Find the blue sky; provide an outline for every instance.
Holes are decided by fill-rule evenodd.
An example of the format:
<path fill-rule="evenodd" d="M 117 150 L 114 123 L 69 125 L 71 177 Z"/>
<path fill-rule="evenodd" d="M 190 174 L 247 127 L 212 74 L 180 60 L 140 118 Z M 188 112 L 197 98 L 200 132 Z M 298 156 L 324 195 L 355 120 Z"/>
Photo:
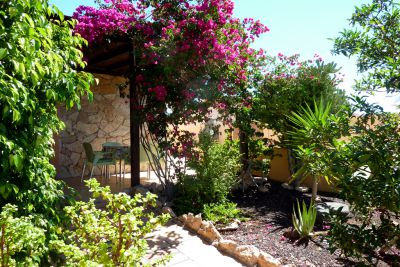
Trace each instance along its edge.
<path fill-rule="evenodd" d="M 348 26 L 348 20 L 353 12 L 355 7 L 372 0 L 340 0 L 332 1 L 310 0 L 234 0 L 235 4 L 235 16 L 241 18 L 250 17 L 258 19 L 270 28 L 270 32 L 258 39 L 254 45 L 255 48 L 262 48 L 270 55 L 276 55 L 280 53 L 287 55 L 299 53 L 303 59 L 311 59 L 316 52 L 327 62 L 332 61 L 336 62 L 341 69 L 341 72 L 345 74 L 344 81 L 340 87 L 351 93 L 351 88 L 357 76 L 356 64 L 354 59 L 349 59 L 343 56 L 333 56 L 330 52 L 334 43 L 328 38 L 333 38 L 339 35 L 339 32 Z M 58 6 L 66 15 L 71 15 L 78 5 L 94 5 L 94 0 L 50 0 L 50 2 Z M 379 93 L 374 96 L 370 97 L 370 101 L 378 103 L 384 107 L 387 111 L 395 111 L 394 104 L 399 97 L 387 97 L 385 94 Z"/>

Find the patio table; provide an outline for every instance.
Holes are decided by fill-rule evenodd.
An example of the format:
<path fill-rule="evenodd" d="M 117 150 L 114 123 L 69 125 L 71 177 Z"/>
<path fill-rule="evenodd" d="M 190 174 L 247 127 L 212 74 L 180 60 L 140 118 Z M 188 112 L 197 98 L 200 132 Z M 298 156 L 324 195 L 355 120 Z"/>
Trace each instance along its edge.
<path fill-rule="evenodd" d="M 122 180 L 122 159 L 123 161 L 125 157 L 126 158 L 127 153 L 129 153 L 129 146 L 127 145 L 121 144 L 117 142 L 107 142 L 103 144 L 102 143 L 103 151 L 107 152 L 111 152 L 113 156 L 113 158 L 119 161 L 119 173 L 120 183 Z M 117 169 L 116 172 L 117 177 L 118 179 Z"/>

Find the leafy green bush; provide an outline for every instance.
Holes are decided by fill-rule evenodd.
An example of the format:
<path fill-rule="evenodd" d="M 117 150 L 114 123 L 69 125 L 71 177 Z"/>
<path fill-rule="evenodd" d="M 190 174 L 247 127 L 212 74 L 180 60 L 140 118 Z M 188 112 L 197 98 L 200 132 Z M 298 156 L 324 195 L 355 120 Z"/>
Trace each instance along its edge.
<path fill-rule="evenodd" d="M 347 112 L 338 113 L 337 117 L 324 124 L 322 129 L 313 133 L 322 136 L 310 140 L 316 144 L 300 151 L 305 155 L 311 154 L 310 160 L 305 162 L 308 168 L 316 173 L 327 175 L 335 178 L 335 185 L 339 190 L 340 197 L 348 202 L 357 221 L 348 222 L 347 218 L 332 213 L 330 234 L 328 239 L 331 251 L 340 250 L 346 255 L 360 257 L 375 255 L 377 251 L 383 253 L 393 246 L 398 248 L 400 244 L 400 227 L 396 222 L 400 212 L 400 173 L 399 169 L 400 163 L 400 120 L 397 114 L 384 113 L 379 106 L 368 104 L 363 97 L 353 97 L 353 108 Z M 330 138 L 322 138 L 326 134 L 337 133 Z"/>
<path fill-rule="evenodd" d="M 52 247 L 63 253 L 66 258 L 66 264 L 69 266 L 97 266 L 101 265 L 108 266 L 142 266 L 145 254 L 148 247 L 147 243 L 144 237 L 159 225 L 165 223 L 170 216 L 166 214 L 156 216 L 151 212 L 145 209 L 155 206 L 156 195 L 149 193 L 145 196 L 137 194 L 132 198 L 123 193 L 116 194 L 112 194 L 109 187 L 100 187 L 100 184 L 94 179 L 85 181 L 94 197 L 87 202 L 77 202 L 75 205 L 66 207 L 65 210 L 71 220 L 71 227 L 64 230 L 66 241 L 54 241 L 51 243 Z M 95 198 L 103 200 L 107 203 L 105 209 L 99 209 L 95 207 Z M 162 259 L 150 265 L 158 265 L 166 259 Z"/>
<path fill-rule="evenodd" d="M 235 219 L 242 220 L 240 221 L 245 220 L 245 219 L 240 209 L 238 209 L 236 203 L 235 203 L 228 201 L 224 201 L 226 202 L 218 203 L 206 204 L 203 208 L 203 212 L 204 218 L 214 223 L 221 224 L 227 224 L 231 222 Z"/>
<path fill-rule="evenodd" d="M 2 212 L 0 214 L 0 244 L 1 266 L 39 266 L 40 264 L 41 257 L 47 252 L 45 232 L 44 227 L 46 223 L 42 220 L 36 221 L 35 224 L 33 222 L 37 219 L 32 216 L 20 217 L 14 217 L 17 212 L 17 208 L 15 205 L 7 204 L 2 208 Z M 43 227 L 34 226 L 39 224 Z"/>
<path fill-rule="evenodd" d="M 400 121 L 398 115 L 382 113 L 382 108 L 366 104 L 364 99 L 355 96 L 355 107 L 359 109 L 361 116 L 354 116 L 355 123 L 351 130 L 355 134 L 348 143 L 342 145 L 332 163 L 339 179 L 338 186 L 341 191 L 341 196 L 349 202 L 359 221 L 358 224 L 348 223 L 346 218 L 333 217 L 330 243 L 332 251 L 339 249 L 347 255 L 360 257 L 366 255 L 374 255 L 378 249 L 381 254 L 393 247 L 400 249 L 400 228 L 398 221 L 400 210 Z M 399 38 L 398 31 L 400 23 L 400 9 L 398 1 L 388 0 L 371 1 L 356 8 L 350 20 L 350 29 L 343 30 L 339 37 L 335 39 L 334 53 L 350 56 L 356 56 L 358 69 L 363 75 L 354 88 L 361 91 L 381 91 L 383 87 L 388 92 L 398 92 L 400 88 L 399 83 Z M 362 166 L 368 166 L 369 171 L 359 171 Z M 396 262 L 392 263 L 393 267 L 399 265 L 399 256 Z"/>
<path fill-rule="evenodd" d="M 332 161 L 332 168 L 338 178 L 336 185 L 340 190 L 340 196 L 349 202 L 358 222 L 354 223 L 347 223 L 347 219 L 334 216 L 332 220 L 330 240 L 331 250 L 339 249 L 348 256 L 357 256 L 374 255 L 378 249 L 383 253 L 393 246 L 399 249 L 400 245 L 400 227 L 396 222 L 400 212 L 400 131 L 400 121 L 398 115 L 378 112 L 373 112 L 376 107 L 367 105 L 361 109 L 366 112 L 364 116 L 359 116 L 351 128 L 356 135 L 352 136 L 349 142 L 345 142 L 338 147 Z"/>
<path fill-rule="evenodd" d="M 308 237 L 310 236 L 313 230 L 315 224 L 317 212 L 315 207 L 313 203 L 312 202 L 307 210 L 307 208 L 306 204 L 303 199 L 302 206 L 300 209 L 300 205 L 298 201 L 297 202 L 297 214 L 295 207 L 293 212 L 292 219 L 293 225 L 295 229 L 299 234 L 301 238 Z"/>
<path fill-rule="evenodd" d="M 54 157 L 53 147 L 54 143 L 53 137 L 64 125 L 57 116 L 57 109 L 60 104 L 66 104 L 67 109 L 79 104 L 80 97 L 87 93 L 91 97 L 89 87 L 93 79 L 92 75 L 76 69 L 85 67 L 80 49 L 85 42 L 81 37 L 73 35 L 74 21 L 64 19 L 63 14 L 55 7 L 49 5 L 47 0 L 12 0 L 0 2 L 0 152 L 0 206 L 10 203 L 17 205 L 19 215 L 37 214 L 47 221 L 46 235 L 50 238 L 53 231 L 63 218 L 62 207 L 65 201 L 63 190 L 63 183 L 54 179 L 55 175 L 55 167 L 48 161 Z"/>
<path fill-rule="evenodd" d="M 263 82 L 256 91 L 255 107 L 256 117 L 260 122 L 265 124 L 270 129 L 274 130 L 278 137 L 281 146 L 287 147 L 287 133 L 292 130 L 293 124 L 288 118 L 289 114 L 302 112 L 302 107 L 306 105 L 312 106 L 314 101 L 322 97 L 331 101 L 333 105 L 333 110 L 336 111 L 336 107 L 340 107 L 347 100 L 343 91 L 336 88 L 339 82 L 338 75 L 339 69 L 335 63 L 326 63 L 317 57 L 313 60 L 299 61 L 299 55 L 288 57 L 282 55 L 277 58 L 270 58 L 270 63 L 271 75 L 266 75 Z"/>
<path fill-rule="evenodd" d="M 397 238 L 400 236 L 400 228 L 394 224 L 387 215 L 381 217 L 381 221 L 378 225 L 369 223 L 364 220 L 362 224 L 348 223 L 348 217 L 340 214 L 334 214 L 331 218 L 331 227 L 329 231 L 329 235 L 327 237 L 330 247 L 329 248 L 332 253 L 338 249 L 345 255 L 349 257 L 363 258 L 367 257 L 369 262 L 375 254 L 377 248 L 385 248 L 389 249 L 393 246 L 399 247 L 399 242 Z M 393 266 L 397 266 L 395 263 Z"/>
<path fill-rule="evenodd" d="M 239 150 L 237 145 L 227 141 L 223 144 L 218 144 L 213 141 L 211 136 L 207 132 L 202 132 L 199 137 L 198 147 L 201 155 L 199 161 L 193 160 L 188 163 L 191 168 L 195 171 L 195 175 L 184 175 L 180 176 L 177 185 L 176 195 L 174 202 L 176 212 L 180 214 L 190 212 L 197 213 L 202 212 L 204 204 L 217 203 L 223 203 L 232 189 L 238 183 L 238 173 L 241 167 Z"/>

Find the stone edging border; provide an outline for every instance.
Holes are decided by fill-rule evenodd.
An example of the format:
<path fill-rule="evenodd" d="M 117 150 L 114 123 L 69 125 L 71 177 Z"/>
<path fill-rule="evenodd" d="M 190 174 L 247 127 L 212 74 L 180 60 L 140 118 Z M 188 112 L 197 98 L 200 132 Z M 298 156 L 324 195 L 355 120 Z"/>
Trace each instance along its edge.
<path fill-rule="evenodd" d="M 269 254 L 260 250 L 254 246 L 250 245 L 239 245 L 233 241 L 224 239 L 212 223 L 201 219 L 201 214 L 195 215 L 190 213 L 179 216 L 178 219 L 184 224 L 182 225 L 209 242 L 220 251 L 237 260 L 243 264 L 250 267 L 258 266 L 259 267 L 288 267 L 293 265 L 281 265 L 280 261 Z"/>

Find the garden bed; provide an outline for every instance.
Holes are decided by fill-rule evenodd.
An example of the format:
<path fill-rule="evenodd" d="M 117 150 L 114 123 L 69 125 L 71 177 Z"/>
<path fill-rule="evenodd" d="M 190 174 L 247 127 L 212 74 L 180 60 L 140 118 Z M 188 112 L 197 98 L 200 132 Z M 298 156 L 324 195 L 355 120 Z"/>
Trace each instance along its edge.
<path fill-rule="evenodd" d="M 291 229 L 293 205 L 297 199 L 304 200 L 309 204 L 310 194 L 287 190 L 281 187 L 280 183 L 271 182 L 267 184 L 268 191 L 264 193 L 255 191 L 244 194 L 240 191 L 236 192 L 232 200 L 237 203 L 239 208 L 251 219 L 242 223 L 237 230 L 221 232 L 224 238 L 235 241 L 241 245 L 253 245 L 277 258 L 280 258 L 282 264 L 293 264 L 297 266 L 352 266 L 357 263 L 352 259 L 341 258 L 337 250 L 333 255 L 328 250 L 328 244 L 323 236 L 316 236 L 306 244 L 297 245 L 284 236 L 287 231 Z M 343 202 L 333 194 L 321 194 L 322 201 L 330 201 Z M 316 225 L 316 230 L 322 231 L 327 226 L 320 225 Z M 388 266 L 385 262 L 379 261 L 377 266 Z"/>

